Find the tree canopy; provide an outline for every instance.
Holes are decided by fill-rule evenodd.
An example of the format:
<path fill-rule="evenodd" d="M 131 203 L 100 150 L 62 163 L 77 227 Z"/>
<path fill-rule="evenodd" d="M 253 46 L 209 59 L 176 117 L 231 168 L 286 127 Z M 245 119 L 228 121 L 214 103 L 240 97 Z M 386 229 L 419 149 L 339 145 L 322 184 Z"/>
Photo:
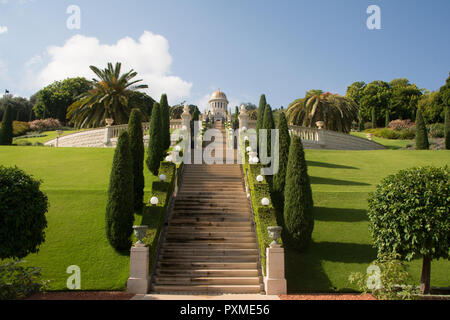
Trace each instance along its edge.
<path fill-rule="evenodd" d="M 101 70 L 94 66 L 90 66 L 90 69 L 96 74 L 99 79 L 92 79 L 92 88 L 88 91 L 78 96 L 77 101 L 70 105 L 67 114 L 68 119 L 77 127 L 97 127 L 103 124 L 106 118 L 110 118 L 114 119 L 115 124 L 127 124 L 132 106 L 129 104 L 132 93 L 137 90 L 148 88 L 148 86 L 143 84 L 137 84 L 143 80 L 132 80 L 137 76 L 137 72 L 131 69 L 128 73 L 121 74 L 121 63 L 117 63 L 114 67 L 112 63 L 108 63 L 107 69 Z"/>
<path fill-rule="evenodd" d="M 42 119 L 51 118 L 57 119 L 62 123 L 67 123 L 66 115 L 68 107 L 76 101 L 78 96 L 88 91 L 91 87 L 92 83 L 84 78 L 79 77 L 77 78 L 69 78 L 62 81 L 56 81 L 42 89 L 36 94 L 36 103 L 33 108 L 34 113 L 36 118 Z"/>
<path fill-rule="evenodd" d="M 353 121 L 357 120 L 358 110 L 358 105 L 352 99 L 328 92 L 324 93 L 320 90 L 312 90 L 307 92 L 306 96 L 302 99 L 298 99 L 289 105 L 287 112 L 288 121 L 292 124 L 308 127 L 316 127 L 316 122 L 320 121 L 324 121 L 324 129 L 341 132 L 348 133 L 350 132 Z"/>

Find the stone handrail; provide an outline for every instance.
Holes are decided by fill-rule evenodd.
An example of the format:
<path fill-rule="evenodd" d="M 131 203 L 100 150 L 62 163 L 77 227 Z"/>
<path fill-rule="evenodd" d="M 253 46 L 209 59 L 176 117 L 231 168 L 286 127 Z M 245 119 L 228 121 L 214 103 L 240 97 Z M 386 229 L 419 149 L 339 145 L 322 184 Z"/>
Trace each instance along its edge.
<path fill-rule="evenodd" d="M 292 134 L 294 134 L 300 137 L 303 141 L 307 141 L 313 143 L 320 143 L 321 134 L 321 130 L 320 130 L 316 128 L 309 128 L 297 126 L 289 126 L 289 130 L 292 136 Z"/>
<path fill-rule="evenodd" d="M 114 147 L 121 132 L 128 129 L 128 124 L 120 125 L 87 130 L 66 135 L 49 141 L 45 143 L 46 146 L 65 147 L 94 147 L 98 148 L 107 147 Z M 179 119 L 171 120 L 170 125 L 170 130 L 182 129 L 183 125 L 183 120 Z M 147 142 L 150 128 L 150 122 L 142 123 L 144 138 L 144 142 Z"/>

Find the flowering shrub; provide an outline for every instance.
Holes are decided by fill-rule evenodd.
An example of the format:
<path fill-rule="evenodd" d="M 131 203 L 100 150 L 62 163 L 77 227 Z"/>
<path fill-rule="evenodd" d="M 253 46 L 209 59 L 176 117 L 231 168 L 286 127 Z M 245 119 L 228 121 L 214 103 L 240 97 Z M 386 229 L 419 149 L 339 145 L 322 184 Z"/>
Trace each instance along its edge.
<path fill-rule="evenodd" d="M 415 127 L 415 123 L 410 120 L 411 119 L 403 120 L 398 119 L 393 121 L 392 120 L 389 124 L 389 127 L 390 129 L 398 131 L 406 129 L 413 129 L 411 128 Z"/>
<path fill-rule="evenodd" d="M 443 138 L 445 134 L 445 125 L 443 124 L 437 123 L 429 126 L 428 129 L 431 136 L 431 137 L 436 138 Z"/>
<path fill-rule="evenodd" d="M 62 126 L 59 120 L 50 118 L 48 119 L 40 120 L 36 120 L 29 123 L 30 130 L 33 131 L 47 131 L 61 129 Z"/>

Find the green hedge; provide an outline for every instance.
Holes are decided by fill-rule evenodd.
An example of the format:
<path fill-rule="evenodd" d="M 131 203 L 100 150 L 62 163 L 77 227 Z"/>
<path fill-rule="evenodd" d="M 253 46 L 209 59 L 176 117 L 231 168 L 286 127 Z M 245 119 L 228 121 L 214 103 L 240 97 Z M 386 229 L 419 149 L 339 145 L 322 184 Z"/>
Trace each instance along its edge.
<path fill-rule="evenodd" d="M 160 235 L 166 219 L 169 202 L 170 197 L 171 197 L 175 181 L 176 165 L 169 162 L 161 162 L 159 171 L 159 175 L 164 174 L 167 178 L 165 182 L 157 181 L 153 182 L 152 186 L 152 190 L 150 198 L 156 196 L 159 200 L 159 204 L 156 206 L 147 206 L 144 210 L 141 222 L 141 225 L 146 225 L 150 227 L 147 234 L 143 241 L 150 249 L 149 260 L 150 258 L 149 272 L 152 273 L 155 265 L 157 248 Z M 180 177 L 183 166 L 183 164 L 179 167 L 178 178 Z"/>
<path fill-rule="evenodd" d="M 270 245 L 272 241 L 269 236 L 268 231 L 268 226 L 277 226 L 276 212 L 273 206 L 269 186 L 266 179 L 261 183 L 257 182 L 256 177 L 261 174 L 261 164 L 250 164 L 247 162 L 243 165 L 244 173 L 248 178 L 249 186 L 251 193 L 251 198 L 253 209 L 255 216 L 256 229 L 260 251 L 262 267 L 265 274 L 266 270 L 266 250 Z M 268 206 L 263 206 L 261 202 L 262 198 L 268 198 L 272 203 Z M 245 148 L 241 148 L 241 152 L 245 152 Z"/>

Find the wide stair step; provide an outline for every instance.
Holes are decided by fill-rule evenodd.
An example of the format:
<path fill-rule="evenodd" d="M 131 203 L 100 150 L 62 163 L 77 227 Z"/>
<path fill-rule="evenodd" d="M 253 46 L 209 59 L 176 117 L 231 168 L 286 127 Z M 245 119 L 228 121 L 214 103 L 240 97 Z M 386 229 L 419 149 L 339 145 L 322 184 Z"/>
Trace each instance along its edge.
<path fill-rule="evenodd" d="M 153 288 L 155 292 L 162 293 L 199 293 L 219 293 L 242 294 L 248 294 L 252 293 L 257 294 L 261 293 L 263 289 L 262 285 L 194 285 L 190 286 L 174 285 L 154 285 Z"/>
<path fill-rule="evenodd" d="M 242 173 L 240 165 L 185 165 L 180 188 L 171 209 L 171 216 L 159 255 L 154 276 L 152 280 L 152 291 L 159 293 L 192 293 L 196 294 L 227 293 L 263 293 L 263 285 L 259 255 L 257 236 L 254 230 L 254 223 L 250 205 L 244 187 Z M 217 142 L 221 147 L 225 142 Z"/>

